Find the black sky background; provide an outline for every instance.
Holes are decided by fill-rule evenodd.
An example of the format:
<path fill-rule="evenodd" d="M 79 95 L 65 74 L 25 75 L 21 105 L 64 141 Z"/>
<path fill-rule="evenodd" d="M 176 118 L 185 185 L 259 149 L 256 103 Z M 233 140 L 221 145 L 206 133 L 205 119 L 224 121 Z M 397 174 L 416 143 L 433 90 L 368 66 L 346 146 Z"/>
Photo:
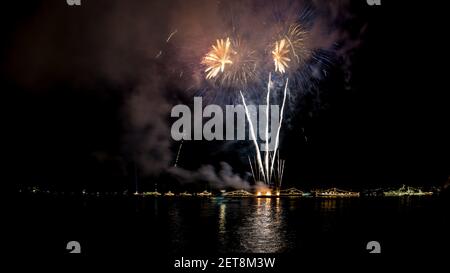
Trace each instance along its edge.
<path fill-rule="evenodd" d="M 445 21 L 443 7 L 412 3 L 408 1 L 384 1 L 380 7 L 369 7 L 362 0 L 352 2 L 357 12 L 368 23 L 364 41 L 351 56 L 351 89 L 346 88 L 343 72 L 336 68 L 328 79 L 321 83 L 321 103 L 307 104 L 293 120 L 282 143 L 281 152 L 287 160 L 285 184 L 300 187 L 314 187 L 330 185 L 355 188 L 401 184 L 442 185 L 450 174 L 449 92 L 447 85 L 447 57 Z M 139 55 L 150 56 L 157 47 L 141 48 L 135 44 L 140 40 L 133 35 L 121 37 L 112 51 L 104 53 L 112 62 L 95 64 L 101 44 L 87 35 L 98 34 L 100 40 L 109 33 L 131 31 L 121 28 L 120 15 L 117 24 L 108 24 L 106 20 L 99 19 L 98 24 L 90 25 L 93 21 L 83 22 L 82 17 L 92 18 L 97 13 L 106 12 L 108 5 L 83 3 L 81 7 L 69 7 L 62 1 L 15 3 L 10 1 L 2 3 L 1 29 L 3 40 L 1 48 L 2 63 L 1 70 L 3 123 L 6 169 L 2 174 L 4 183 L 15 186 L 37 185 L 61 189 L 119 189 L 132 188 L 134 159 L 130 141 L 129 123 L 125 109 L 130 93 L 138 87 L 137 80 L 145 71 L 133 72 L 139 62 Z M 225 159 L 239 172 L 244 172 L 246 167 L 239 160 L 240 154 L 216 148 L 222 143 L 186 143 L 179 163 L 194 170 L 203 164 L 215 164 Z M 55 33 L 41 37 L 38 29 L 33 29 L 33 21 L 57 15 L 62 24 Z M 162 172 L 147 172 L 139 167 L 142 181 L 149 181 L 170 179 Z M 151 32 L 146 39 L 162 39 L 169 31 L 169 27 L 155 25 L 155 36 Z M 168 145 L 172 153 L 166 164 L 171 165 L 179 144 L 171 142 L 169 133 L 161 145 Z M 52 37 L 46 53 L 32 48 L 42 49 L 43 40 Z M 170 4 L 151 3 L 156 7 L 163 6 L 161 14 L 171 9 Z M 123 43 L 130 43 L 129 53 Z M 151 69 L 160 69 L 156 66 L 146 64 Z M 51 61 L 38 56 L 51 56 Z M 131 65 L 123 60 L 131 60 Z"/>

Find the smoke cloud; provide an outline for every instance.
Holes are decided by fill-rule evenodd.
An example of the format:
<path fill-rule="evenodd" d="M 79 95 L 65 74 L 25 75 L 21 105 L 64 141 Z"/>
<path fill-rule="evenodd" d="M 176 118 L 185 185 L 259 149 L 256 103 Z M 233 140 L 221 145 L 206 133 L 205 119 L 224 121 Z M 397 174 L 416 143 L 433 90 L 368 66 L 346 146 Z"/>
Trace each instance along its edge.
<path fill-rule="evenodd" d="M 220 162 L 220 167 L 217 171 L 212 165 L 205 165 L 201 167 L 196 171 L 191 171 L 180 168 L 173 167 L 169 169 L 169 173 L 171 174 L 183 183 L 192 183 L 200 181 L 207 181 L 213 188 L 218 189 L 230 188 L 239 189 L 243 189 L 247 190 L 252 188 L 249 183 L 238 175 L 234 173 L 232 168 L 229 164 L 225 162 Z"/>

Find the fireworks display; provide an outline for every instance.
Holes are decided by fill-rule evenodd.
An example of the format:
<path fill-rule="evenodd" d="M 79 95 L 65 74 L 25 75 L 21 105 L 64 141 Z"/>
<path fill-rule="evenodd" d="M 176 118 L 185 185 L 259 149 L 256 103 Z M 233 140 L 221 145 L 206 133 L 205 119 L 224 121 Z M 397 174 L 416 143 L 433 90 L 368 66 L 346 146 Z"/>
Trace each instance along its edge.
<path fill-rule="evenodd" d="M 299 24 L 291 24 L 286 33 L 281 35 L 281 37 L 279 40 L 275 41 L 272 53 L 275 68 L 275 72 L 278 72 L 282 74 L 286 73 L 286 70 L 291 66 L 294 70 L 304 63 L 309 56 L 309 51 L 307 48 L 306 43 L 307 31 L 302 28 Z"/>
<path fill-rule="evenodd" d="M 292 60 L 286 56 L 289 52 L 286 45 L 286 41 L 285 39 L 281 39 L 280 41 L 275 42 L 275 48 L 272 52 L 274 62 L 275 66 L 275 72 L 285 73 L 285 71 L 288 67 L 288 63 Z"/>
<path fill-rule="evenodd" d="M 218 39 L 215 45 L 212 45 L 210 50 L 203 58 L 201 64 L 205 65 L 205 78 L 214 82 L 223 87 L 243 87 L 256 78 L 257 58 L 254 50 L 252 50 L 238 38 L 229 38 L 224 39 Z"/>
<path fill-rule="evenodd" d="M 307 31 L 302 28 L 299 23 L 289 25 L 285 30 L 278 33 L 273 40 L 272 47 L 269 45 L 270 50 L 252 50 L 242 40 L 228 37 L 225 39 L 217 39 L 216 44 L 212 46 L 210 50 L 203 58 L 201 63 L 206 67 L 204 71 L 206 79 L 218 83 L 218 87 L 243 87 L 247 89 L 247 84 L 251 81 L 259 81 L 260 75 L 269 70 L 269 80 L 267 85 L 266 102 L 266 119 L 267 121 L 265 133 L 266 137 L 265 144 L 265 150 L 264 157 L 259 149 L 253 125 L 249 115 L 244 95 L 241 90 L 240 94 L 250 128 L 249 130 L 255 147 L 256 159 L 255 157 L 257 173 L 252 168 L 252 173 L 255 179 L 255 174 L 265 182 L 265 184 L 270 185 L 274 174 L 278 187 L 281 182 L 284 165 L 284 161 L 280 162 L 278 148 L 281 128 L 286 100 L 288 84 L 288 78 L 285 79 L 280 122 L 276 134 L 274 152 L 269 152 L 268 147 L 269 109 L 272 84 L 272 79 L 271 72 L 273 71 L 282 75 L 288 73 L 292 74 L 304 64 L 309 56 L 309 51 L 306 44 Z M 268 59 L 274 60 L 272 68 L 266 69 L 271 66 L 269 65 Z M 278 165 L 274 171 L 275 163 L 278 159 Z M 258 48 L 266 48 L 264 45 Z M 277 77 L 277 81 L 282 80 Z"/>
<path fill-rule="evenodd" d="M 289 27 L 287 34 L 283 35 L 288 43 L 289 47 L 292 51 L 293 59 L 299 64 L 305 63 L 310 54 L 307 45 L 306 47 L 306 42 L 308 34 L 306 30 L 299 24 L 294 24 Z"/>
<path fill-rule="evenodd" d="M 227 70 L 221 73 L 220 77 L 217 77 L 217 81 L 219 82 L 220 86 L 242 88 L 247 86 L 248 84 L 256 79 L 257 63 L 257 59 L 256 52 L 248 47 L 248 45 L 239 39 L 232 39 L 231 44 L 233 51 L 231 58 L 232 63 L 227 68 Z"/>
<path fill-rule="evenodd" d="M 261 155 L 258 144 L 254 128 L 254 126 L 250 117 L 250 115 L 245 99 L 241 91 L 240 93 L 245 110 L 246 116 L 249 123 L 249 130 L 251 134 L 252 139 L 255 146 L 257 161 L 259 167 L 260 175 L 261 173 L 263 178 L 264 176 L 264 180 L 267 181 L 267 178 L 262 161 Z"/>
<path fill-rule="evenodd" d="M 281 105 L 280 121 L 278 125 L 276 134 L 274 150 L 271 152 L 268 150 L 269 146 L 268 142 L 269 138 L 268 134 L 269 122 L 268 114 L 269 110 L 271 85 L 272 85 L 271 75 L 269 75 L 269 79 L 267 87 L 266 106 L 266 124 L 265 128 L 266 140 L 265 147 L 266 147 L 264 164 L 263 162 L 261 154 L 256 137 L 254 126 L 250 116 L 245 98 L 241 91 L 240 93 L 245 110 L 247 120 L 249 124 L 249 128 L 255 148 L 256 156 L 256 162 L 259 170 L 258 174 L 258 178 L 262 177 L 266 185 L 271 185 L 272 177 L 274 175 L 276 175 L 275 180 L 277 184 L 276 187 L 279 187 L 281 184 L 284 168 L 284 160 L 280 161 L 278 149 L 279 143 L 280 130 L 282 125 L 285 106 L 288 86 L 288 78 L 286 81 L 284 88 L 282 106 Z M 252 174 L 254 178 L 256 177 L 250 160 L 249 158 Z M 274 170 L 275 161 L 278 161 L 277 171 Z"/>
<path fill-rule="evenodd" d="M 300 16 L 286 22 L 278 21 L 273 23 L 273 27 L 268 28 L 266 33 L 254 33 L 246 26 L 231 24 L 208 50 L 205 50 L 200 62 L 205 85 L 201 85 L 197 94 L 210 97 L 217 103 L 231 102 L 236 104 L 236 95 L 232 92 L 237 92 L 245 109 L 250 133 L 255 150 L 254 165 L 251 163 L 251 170 L 255 181 L 263 181 L 266 185 L 279 187 L 281 183 L 284 169 L 284 160 L 280 159 L 279 151 L 280 139 L 280 130 L 283 122 L 289 82 L 291 89 L 304 92 L 314 87 L 318 71 L 324 67 L 325 56 L 311 48 L 310 37 L 310 14 L 306 11 Z M 264 93 L 266 106 L 265 151 L 260 151 L 255 129 L 249 116 L 246 99 L 253 102 L 261 100 Z M 275 132 L 274 147 L 273 151 L 268 151 L 269 107 L 272 99 L 281 106 L 280 117 L 280 122 Z M 267 93 L 262 92 L 265 80 L 268 74 L 270 79 L 267 83 Z M 313 78 L 312 73 L 316 73 Z"/>
<path fill-rule="evenodd" d="M 205 73 L 207 73 L 206 78 L 209 79 L 217 77 L 219 73 L 225 71 L 225 66 L 233 63 L 230 58 L 232 52 L 230 40 L 228 37 L 225 41 L 222 39 L 218 39 L 215 46 L 213 44 L 211 51 L 207 53 L 202 62 L 202 63 L 206 65 Z"/>
<path fill-rule="evenodd" d="M 266 46 L 257 46 L 256 50 L 251 48 L 250 43 L 235 37 L 228 37 L 225 39 L 217 39 L 216 44 L 211 46 L 210 51 L 206 53 L 202 59 L 201 63 L 205 68 L 205 78 L 213 81 L 224 87 L 246 87 L 250 82 L 259 80 L 266 70 L 277 72 L 281 74 L 287 73 L 289 68 L 294 73 L 311 55 L 306 44 L 308 33 L 300 24 L 295 23 L 286 27 L 284 32 L 279 32 L 275 37 L 269 46 L 269 53 L 262 49 Z M 273 61 L 273 66 L 268 70 L 269 65 L 268 58 Z"/>

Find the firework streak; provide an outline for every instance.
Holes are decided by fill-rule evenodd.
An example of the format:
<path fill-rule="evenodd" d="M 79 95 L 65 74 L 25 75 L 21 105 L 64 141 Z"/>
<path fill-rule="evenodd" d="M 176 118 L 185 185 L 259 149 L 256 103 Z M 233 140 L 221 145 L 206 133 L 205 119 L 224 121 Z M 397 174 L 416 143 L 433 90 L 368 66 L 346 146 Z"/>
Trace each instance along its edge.
<path fill-rule="evenodd" d="M 269 126 L 269 111 L 270 99 L 271 79 L 271 75 L 269 75 L 269 79 L 267 87 L 266 106 L 267 104 L 266 111 L 265 146 L 265 156 L 264 165 L 263 163 L 257 140 L 255 135 L 253 123 L 244 97 L 241 91 L 240 93 L 245 110 L 246 116 L 249 123 L 249 128 L 252 139 L 255 146 L 256 157 L 258 164 L 260 172 L 266 184 L 271 184 L 271 179 L 274 172 L 274 164 L 277 159 L 277 155 L 279 143 L 280 132 L 282 124 L 287 93 L 288 79 L 286 81 L 284 89 L 283 98 L 280 117 L 280 121 L 278 125 L 275 141 L 274 149 L 271 156 L 269 149 L 269 134 L 268 130 Z M 278 177 L 279 183 L 280 183 L 282 177 Z M 280 171 L 278 171 L 278 175 L 282 175 Z M 255 175 L 252 168 L 253 177 Z"/>

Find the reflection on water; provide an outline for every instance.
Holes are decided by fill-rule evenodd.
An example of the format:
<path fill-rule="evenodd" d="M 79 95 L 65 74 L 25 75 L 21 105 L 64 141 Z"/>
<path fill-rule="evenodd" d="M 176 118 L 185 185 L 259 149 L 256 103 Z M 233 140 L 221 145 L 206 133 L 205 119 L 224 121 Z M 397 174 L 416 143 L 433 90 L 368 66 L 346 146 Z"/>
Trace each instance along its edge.
<path fill-rule="evenodd" d="M 326 212 L 331 211 L 335 211 L 337 207 L 337 200 L 335 199 L 322 199 L 320 203 L 317 204 L 320 206 L 320 210 Z"/>
<path fill-rule="evenodd" d="M 226 217 L 226 204 L 222 203 L 223 204 L 220 204 L 219 223 L 219 233 L 223 234 L 226 232 L 225 223 L 226 225 L 226 220 L 225 215 Z"/>
<path fill-rule="evenodd" d="M 174 251 L 178 251 L 183 249 L 184 245 L 183 234 L 183 219 L 181 218 L 180 211 L 178 207 L 178 204 L 174 203 L 173 204 L 169 204 L 169 206 L 167 212 L 167 220 L 170 224 L 168 226 L 169 233 L 171 245 L 173 245 L 171 247 Z"/>
<path fill-rule="evenodd" d="M 342 253 L 353 254 L 366 251 L 365 246 L 369 240 L 379 240 L 392 253 L 410 251 L 415 253 L 419 248 L 428 251 L 435 246 L 434 242 L 444 245 L 445 239 L 444 234 L 448 234 L 449 226 L 448 200 L 436 197 L 382 198 L 226 198 L 222 197 L 204 198 L 142 198 L 138 197 L 126 198 L 57 198 L 45 196 L 32 198 L 21 198 L 15 205 L 23 219 L 18 226 L 21 235 L 32 234 L 25 239 L 42 238 L 36 245 L 48 245 L 47 240 L 54 238 L 50 245 L 52 249 L 64 244 L 61 240 L 70 236 L 89 242 L 90 251 L 98 250 L 115 252 L 120 251 L 159 257 L 163 254 L 199 257 L 218 254 L 224 257 L 232 257 L 240 253 L 286 253 L 293 254 L 300 259 L 307 254 L 317 255 Z M 28 228 L 19 228 L 32 226 L 38 232 L 30 233 Z M 64 235 L 54 237 L 54 233 L 63 230 Z"/>
<path fill-rule="evenodd" d="M 280 252 L 286 247 L 286 241 L 284 237 L 284 223 L 281 219 L 282 208 L 281 207 L 278 199 L 274 200 L 270 198 L 257 198 L 256 205 L 252 207 L 251 211 L 244 221 L 243 225 L 239 227 L 237 233 L 240 239 L 240 245 L 242 248 L 243 252 L 264 253 L 269 253 Z"/>
<path fill-rule="evenodd" d="M 320 217 L 319 219 L 320 223 L 319 227 L 322 232 L 332 232 L 336 226 L 338 217 L 345 207 L 345 204 L 352 200 L 347 199 L 337 198 L 319 198 L 315 204 L 316 208 L 316 211 L 320 212 Z"/>
<path fill-rule="evenodd" d="M 317 199 L 316 205 L 316 209 L 322 212 L 323 213 L 327 213 L 340 212 L 347 207 L 353 202 L 358 199 L 346 198 L 320 198 L 322 199 Z"/>
<path fill-rule="evenodd" d="M 348 244 L 348 240 L 360 234 L 361 240 L 366 240 L 367 234 L 390 233 L 393 228 L 401 225 L 408 215 L 416 215 L 430 206 L 425 199 L 416 198 L 388 199 L 322 198 L 230 198 L 216 197 L 205 199 L 188 198 L 184 199 L 152 199 L 140 200 L 136 206 L 137 212 L 151 225 L 146 227 L 147 237 L 157 241 L 168 248 L 171 253 L 182 253 L 192 250 L 223 253 L 280 253 L 303 250 L 315 247 L 321 251 L 343 243 Z M 411 224 L 401 228 L 401 233 L 418 224 L 411 218 Z M 391 225 L 395 220 L 397 225 Z"/>
<path fill-rule="evenodd" d="M 244 199 L 229 203 L 225 202 L 219 204 L 219 216 L 218 220 L 219 234 L 219 243 L 220 247 L 219 251 L 229 251 L 229 246 L 234 244 L 234 250 L 238 252 L 269 253 L 281 252 L 286 248 L 287 244 L 285 236 L 285 222 L 282 218 L 283 210 L 279 198 L 275 199 L 267 198 L 258 198 L 256 199 Z M 234 211 L 229 214 L 227 209 L 229 205 Z M 228 217 L 234 224 L 227 224 Z M 243 206 L 244 209 L 240 209 L 236 206 Z"/>

